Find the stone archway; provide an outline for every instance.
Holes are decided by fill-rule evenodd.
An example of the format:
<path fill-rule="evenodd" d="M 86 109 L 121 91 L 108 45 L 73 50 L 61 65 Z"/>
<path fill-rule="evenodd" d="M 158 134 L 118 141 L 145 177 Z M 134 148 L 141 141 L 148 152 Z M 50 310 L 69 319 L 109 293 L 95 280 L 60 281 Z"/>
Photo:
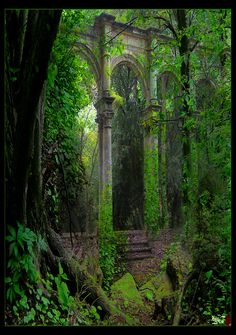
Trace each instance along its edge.
<path fill-rule="evenodd" d="M 117 65 L 125 63 L 131 67 L 140 79 L 144 96 L 146 101 L 145 109 L 143 115 L 146 117 L 155 107 L 153 103 L 156 99 L 155 93 L 156 89 L 155 84 L 155 78 L 156 74 L 152 72 L 151 65 L 151 42 L 155 33 L 155 39 L 159 32 L 155 29 L 142 29 L 126 25 L 115 21 L 115 17 L 107 14 L 102 14 L 95 19 L 94 25 L 87 30 L 86 33 L 79 33 L 80 40 L 77 44 L 78 51 L 87 59 L 96 78 L 98 89 L 98 100 L 95 106 L 97 110 L 97 115 L 99 147 L 99 179 L 100 199 L 105 186 L 111 184 L 112 178 L 112 162 L 111 139 L 111 132 L 113 113 L 112 103 L 114 99 L 110 94 L 110 85 L 112 72 Z M 115 39 L 118 34 L 122 41 L 124 52 L 120 55 L 113 55 L 109 51 L 107 47 L 111 41 Z M 144 146 L 148 141 L 149 134 L 147 131 Z"/>
<path fill-rule="evenodd" d="M 124 55 L 113 57 L 111 60 L 111 74 L 112 74 L 115 68 L 119 65 L 123 64 L 127 64 L 137 75 L 137 76 L 141 82 L 143 95 L 147 101 L 148 97 L 149 99 L 149 92 L 148 85 L 147 81 L 145 77 L 145 70 L 144 68 L 136 58 L 131 54 L 122 54 Z"/>
<path fill-rule="evenodd" d="M 76 45 L 76 49 L 79 54 L 87 61 L 90 68 L 91 68 L 92 72 L 94 75 L 98 90 L 101 88 L 101 71 L 99 63 L 96 57 L 93 52 L 88 46 L 83 43 L 79 42 L 77 42 Z"/>

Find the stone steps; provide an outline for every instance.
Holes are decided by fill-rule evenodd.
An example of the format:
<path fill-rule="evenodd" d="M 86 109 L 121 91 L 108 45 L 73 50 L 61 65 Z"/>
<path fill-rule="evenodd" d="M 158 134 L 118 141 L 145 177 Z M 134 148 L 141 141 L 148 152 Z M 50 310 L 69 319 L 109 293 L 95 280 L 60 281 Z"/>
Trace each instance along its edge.
<path fill-rule="evenodd" d="M 145 259 L 153 257 L 152 256 L 152 249 L 149 243 L 147 232 L 144 230 L 131 230 L 127 231 L 123 231 L 118 233 L 125 235 L 127 239 L 127 251 L 125 257 L 126 261 L 133 261 Z M 121 247 L 122 249 L 122 244 Z"/>
<path fill-rule="evenodd" d="M 151 253 L 150 252 L 146 252 L 140 251 L 132 254 L 128 254 L 126 259 L 128 260 L 126 261 L 132 261 L 141 260 L 149 258 L 152 258 L 153 257 Z"/>
<path fill-rule="evenodd" d="M 129 246 L 129 250 L 128 248 L 129 253 L 139 252 L 143 251 L 147 251 L 147 252 L 151 251 L 151 247 L 148 245 L 141 246 L 133 244 L 132 247 L 130 244 Z"/>

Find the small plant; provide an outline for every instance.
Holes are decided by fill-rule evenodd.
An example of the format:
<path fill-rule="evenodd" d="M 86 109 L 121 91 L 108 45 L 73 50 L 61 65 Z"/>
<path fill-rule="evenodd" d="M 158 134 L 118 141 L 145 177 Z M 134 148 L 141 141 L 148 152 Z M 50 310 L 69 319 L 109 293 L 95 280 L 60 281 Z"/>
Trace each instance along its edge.
<path fill-rule="evenodd" d="M 70 307 L 74 308 L 73 307 L 75 303 L 74 298 L 71 296 L 67 285 L 63 280 L 68 280 L 66 273 L 64 273 L 63 269 L 59 261 L 59 274 L 54 279 L 57 287 L 58 301 L 60 304 L 62 308 L 62 310 L 66 310 L 69 312 Z"/>
<path fill-rule="evenodd" d="M 6 286 L 7 292 L 7 299 L 12 304 L 17 298 L 17 296 L 24 297 L 25 291 L 24 285 L 26 277 L 30 285 L 36 283 L 39 278 L 39 274 L 36 268 L 34 261 L 34 254 L 38 239 L 35 233 L 28 228 L 25 227 L 19 223 L 17 223 L 18 228 L 17 230 L 13 227 L 8 224 L 9 235 L 6 236 L 6 239 L 9 243 L 9 259 L 7 265 L 7 273 L 8 275 L 5 279 Z"/>
<path fill-rule="evenodd" d="M 154 301 L 154 297 L 152 292 L 151 291 L 147 291 L 145 296 L 147 300 L 153 302 Z"/>

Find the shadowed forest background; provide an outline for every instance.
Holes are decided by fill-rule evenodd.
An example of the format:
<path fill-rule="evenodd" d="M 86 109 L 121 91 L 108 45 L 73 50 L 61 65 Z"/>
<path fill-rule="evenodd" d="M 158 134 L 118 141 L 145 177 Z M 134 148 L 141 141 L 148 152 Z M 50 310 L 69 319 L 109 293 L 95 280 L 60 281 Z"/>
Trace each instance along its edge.
<path fill-rule="evenodd" d="M 5 325 L 110 326 L 229 325 L 231 316 L 231 9 L 69 9 L 61 10 L 7 9 L 5 13 L 5 60 L 4 79 L 5 88 L 4 131 L 5 213 Z M 137 34 L 150 36 L 144 54 L 131 53 L 139 47 L 133 44 L 128 51 L 127 41 L 133 42 Z M 89 46 L 88 39 L 96 35 L 99 42 L 95 48 Z M 104 22 L 118 33 L 102 30 Z"/>

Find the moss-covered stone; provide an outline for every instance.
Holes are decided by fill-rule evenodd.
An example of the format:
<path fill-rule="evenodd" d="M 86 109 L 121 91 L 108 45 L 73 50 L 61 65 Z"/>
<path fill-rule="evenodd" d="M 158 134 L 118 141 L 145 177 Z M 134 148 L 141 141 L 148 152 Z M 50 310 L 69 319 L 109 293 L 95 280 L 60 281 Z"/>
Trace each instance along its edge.
<path fill-rule="evenodd" d="M 131 326 L 140 325 L 141 323 L 140 314 L 144 312 L 142 311 L 146 308 L 139 291 L 136 286 L 136 284 L 131 274 L 130 273 L 126 273 L 111 286 L 110 299 L 118 308 L 118 309 L 122 310 L 125 315 L 125 324 L 123 319 L 119 324 L 122 325 L 127 325 Z"/>
<path fill-rule="evenodd" d="M 142 296 L 149 304 L 153 320 L 156 320 L 160 322 L 164 320 L 171 320 L 173 316 L 174 307 L 176 302 L 176 293 L 177 292 L 173 291 L 172 284 L 169 277 L 166 272 L 155 276 L 150 280 L 142 286 L 139 289 Z"/>
<path fill-rule="evenodd" d="M 143 303 L 141 295 L 136 286 L 136 284 L 131 274 L 127 272 L 124 276 L 114 283 L 111 287 L 111 297 L 112 299 L 116 299 L 124 304 L 125 307 L 129 305 L 130 304 L 134 304 L 138 306 L 143 306 Z"/>
<path fill-rule="evenodd" d="M 171 283 L 169 278 L 167 274 L 165 273 L 158 275 L 154 276 L 146 283 L 142 286 L 141 286 L 139 290 L 144 299 L 149 299 L 152 295 L 154 301 L 160 301 L 163 297 L 167 297 L 173 295 L 173 291 Z"/>
<path fill-rule="evenodd" d="M 192 269 L 192 259 L 190 254 L 182 247 L 180 243 L 173 243 L 168 254 L 166 271 L 168 274 L 172 284 L 174 290 L 176 290 L 180 289 L 182 285 L 191 271 Z"/>

